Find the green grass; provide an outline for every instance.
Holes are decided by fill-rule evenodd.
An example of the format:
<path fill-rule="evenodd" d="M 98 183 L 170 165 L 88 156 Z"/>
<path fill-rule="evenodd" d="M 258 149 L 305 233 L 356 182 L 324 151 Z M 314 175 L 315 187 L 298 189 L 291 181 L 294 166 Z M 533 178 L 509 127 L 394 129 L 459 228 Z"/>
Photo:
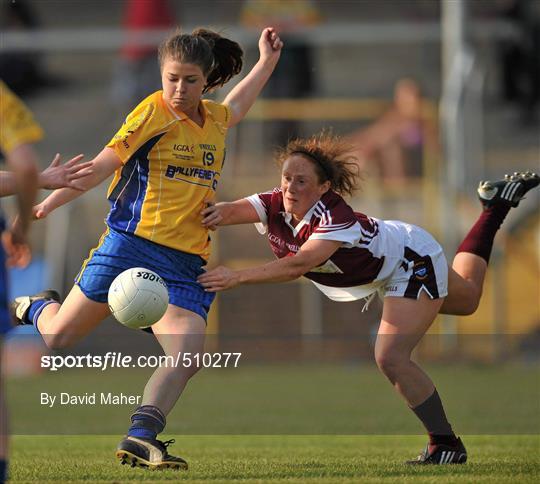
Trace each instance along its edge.
<path fill-rule="evenodd" d="M 186 473 L 167 471 L 154 472 L 120 466 L 114 456 L 114 449 L 127 428 L 132 406 L 66 406 L 49 409 L 39 404 L 40 392 L 68 392 L 75 393 L 109 391 L 140 393 L 148 376 L 148 371 L 112 371 L 74 370 L 8 380 L 7 390 L 14 436 L 12 448 L 12 477 L 15 482 L 129 482 L 173 480 L 188 480 L 192 482 L 287 482 L 340 483 L 349 482 L 472 483 L 538 482 L 540 478 L 540 373 L 537 365 L 432 365 L 425 367 L 436 383 L 454 428 L 462 435 L 469 452 L 467 465 L 412 468 L 402 464 L 404 460 L 415 457 L 425 444 L 422 426 L 372 364 L 338 365 L 298 365 L 286 364 L 207 370 L 198 374 L 169 416 L 165 438 L 177 437 L 177 443 L 170 449 L 190 461 L 190 470 Z"/>
<path fill-rule="evenodd" d="M 374 364 L 336 365 L 275 365 L 247 366 L 229 369 L 207 369 L 198 374 L 189 385 L 168 419 L 167 431 L 172 434 L 209 435 L 227 434 L 280 435 L 375 435 L 390 434 L 394 435 L 421 434 L 422 427 Z M 538 366 L 512 365 L 475 366 L 474 365 L 426 365 L 442 397 L 448 414 L 457 432 L 471 434 L 540 434 L 540 372 Z M 57 395 L 61 392 L 79 393 L 121 392 L 140 395 L 150 371 L 130 370 L 113 371 L 73 370 L 45 373 L 34 377 L 9 380 L 7 386 L 8 400 L 11 411 L 11 426 L 13 434 L 95 434 L 102 435 L 121 434 L 125 432 L 133 405 L 59 405 L 49 408 L 40 404 L 40 392 L 46 392 Z"/>
<path fill-rule="evenodd" d="M 411 467 L 401 462 L 413 456 L 424 444 L 424 438 L 416 436 L 192 436 L 180 438 L 174 448 L 191 463 L 188 472 L 167 471 L 152 471 L 120 465 L 114 458 L 114 449 L 119 437 L 103 436 L 19 436 L 13 438 L 13 453 L 11 471 L 13 482 L 156 482 L 174 480 L 194 482 L 218 482 L 325 483 L 381 482 L 396 483 L 530 483 L 537 482 L 540 474 L 539 436 L 469 436 L 464 439 L 471 457 L 467 464 L 459 466 L 433 466 Z"/>

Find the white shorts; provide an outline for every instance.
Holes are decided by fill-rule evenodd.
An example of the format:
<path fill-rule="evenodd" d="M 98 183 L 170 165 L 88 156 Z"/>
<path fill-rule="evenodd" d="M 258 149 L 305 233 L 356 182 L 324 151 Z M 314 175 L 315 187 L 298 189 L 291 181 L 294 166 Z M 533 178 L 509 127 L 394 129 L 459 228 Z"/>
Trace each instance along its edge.
<path fill-rule="evenodd" d="M 423 290 L 431 299 L 446 297 L 448 293 L 448 264 L 442 248 L 438 242 L 427 232 L 421 228 L 413 225 L 405 224 L 408 234 L 405 243 L 403 258 L 379 291 L 382 297 L 402 297 L 418 299 Z"/>

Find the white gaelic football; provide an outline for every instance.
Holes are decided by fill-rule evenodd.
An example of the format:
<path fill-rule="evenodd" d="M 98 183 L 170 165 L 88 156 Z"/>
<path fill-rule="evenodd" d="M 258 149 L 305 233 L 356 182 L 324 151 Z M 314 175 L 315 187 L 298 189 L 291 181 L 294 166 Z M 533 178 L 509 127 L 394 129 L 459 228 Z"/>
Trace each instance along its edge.
<path fill-rule="evenodd" d="M 167 286 L 161 277 L 154 272 L 146 268 L 136 267 L 127 270 L 119 274 L 111 284 L 108 294 L 108 304 L 112 314 L 118 321 L 129 328 L 138 329 L 149 327 L 160 319 L 166 311 L 169 299 Z"/>

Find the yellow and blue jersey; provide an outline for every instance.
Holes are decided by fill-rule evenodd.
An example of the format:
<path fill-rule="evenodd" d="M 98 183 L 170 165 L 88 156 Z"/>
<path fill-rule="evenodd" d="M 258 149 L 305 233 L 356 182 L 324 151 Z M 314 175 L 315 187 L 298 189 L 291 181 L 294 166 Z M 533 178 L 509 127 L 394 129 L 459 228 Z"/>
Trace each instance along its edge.
<path fill-rule="evenodd" d="M 17 96 L 0 80 L 0 150 L 5 157 L 16 148 L 22 144 L 31 143 L 38 141 L 43 138 L 43 132 L 41 128 L 35 121 L 31 113 Z M 8 331 L 11 327 L 10 318 L 7 307 L 7 276 L 5 266 L 5 254 L 2 246 L 0 243 L 0 336 Z M 0 212 L 0 233 L 4 228 L 4 222 L 2 214 Z"/>
<path fill-rule="evenodd" d="M 204 124 L 201 128 L 186 115 L 171 108 L 162 98 L 162 91 L 158 91 L 141 102 L 127 118 L 122 127 L 107 145 L 116 152 L 123 164 L 116 172 L 108 191 L 111 208 L 106 223 L 115 230 L 134 234 L 158 244 L 208 259 L 210 253 L 208 231 L 201 224 L 200 212 L 203 208 L 204 200 L 212 198 L 221 175 L 225 159 L 225 138 L 231 114 L 227 106 L 203 99 Z"/>
<path fill-rule="evenodd" d="M 0 79 L 0 149 L 6 156 L 17 147 L 23 144 L 37 142 L 43 138 L 43 130 L 34 119 L 32 113 L 14 93 Z"/>

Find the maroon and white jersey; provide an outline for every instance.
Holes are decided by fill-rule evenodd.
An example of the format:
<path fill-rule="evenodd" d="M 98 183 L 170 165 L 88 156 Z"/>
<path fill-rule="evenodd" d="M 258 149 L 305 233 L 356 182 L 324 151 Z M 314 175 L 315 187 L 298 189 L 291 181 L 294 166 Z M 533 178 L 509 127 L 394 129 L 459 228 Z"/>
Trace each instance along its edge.
<path fill-rule="evenodd" d="M 331 299 L 342 301 L 361 299 L 371 294 L 382 286 L 402 260 L 407 231 L 405 225 L 399 222 L 383 221 L 353 211 L 340 195 L 330 190 L 308 211 L 303 219 L 295 227 L 291 223 L 292 215 L 285 212 L 281 188 L 276 188 L 271 191 L 253 195 L 247 198 L 256 210 L 261 222 L 256 225 L 260 233 L 266 233 L 273 252 L 279 258 L 295 255 L 302 245 L 309 240 L 330 240 L 343 242 L 341 246 L 325 263 L 305 274 L 315 285 Z"/>

